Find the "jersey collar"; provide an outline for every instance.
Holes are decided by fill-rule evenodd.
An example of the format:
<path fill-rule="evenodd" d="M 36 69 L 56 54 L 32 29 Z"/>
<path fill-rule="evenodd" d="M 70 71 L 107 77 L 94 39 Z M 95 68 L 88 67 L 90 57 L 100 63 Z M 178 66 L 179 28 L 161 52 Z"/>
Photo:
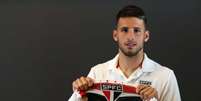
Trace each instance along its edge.
<path fill-rule="evenodd" d="M 141 68 L 143 72 L 153 72 L 155 67 L 154 64 L 154 62 L 150 59 L 148 57 L 144 52 L 144 58 L 142 64 L 142 68 Z M 117 54 L 111 61 L 107 61 L 109 62 L 109 68 L 107 69 L 111 70 L 115 70 L 118 65 L 118 60 L 119 54 Z"/>

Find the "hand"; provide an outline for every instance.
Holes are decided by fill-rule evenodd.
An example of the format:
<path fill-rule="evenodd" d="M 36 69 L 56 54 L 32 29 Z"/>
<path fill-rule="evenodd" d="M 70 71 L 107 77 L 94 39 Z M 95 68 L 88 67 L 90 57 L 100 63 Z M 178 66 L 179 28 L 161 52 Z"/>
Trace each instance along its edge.
<path fill-rule="evenodd" d="M 83 76 L 79 78 L 72 83 L 73 89 L 73 91 L 78 90 L 87 90 L 92 86 L 93 86 L 94 83 L 93 79 L 92 79 L 88 77 L 83 77 Z"/>
<path fill-rule="evenodd" d="M 140 95 L 142 96 L 140 97 L 144 100 L 148 100 L 148 101 L 154 97 L 155 97 L 157 100 L 158 96 L 156 89 L 155 89 L 148 85 L 140 85 L 142 84 L 138 85 L 137 90 L 136 88 L 136 92 Z"/>

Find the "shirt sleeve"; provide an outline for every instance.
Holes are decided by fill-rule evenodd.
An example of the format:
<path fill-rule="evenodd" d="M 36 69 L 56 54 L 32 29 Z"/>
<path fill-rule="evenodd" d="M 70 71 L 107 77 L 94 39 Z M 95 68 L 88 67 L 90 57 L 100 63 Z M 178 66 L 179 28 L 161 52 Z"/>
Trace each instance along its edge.
<path fill-rule="evenodd" d="M 167 78 L 167 83 L 165 84 L 164 89 L 162 92 L 161 97 L 160 95 L 160 100 L 158 101 L 181 101 L 181 99 L 178 85 L 177 80 L 173 71 L 171 71 L 168 80 Z"/>
<path fill-rule="evenodd" d="M 78 91 L 74 91 L 72 95 L 71 96 L 68 101 L 81 101 L 81 97 Z M 92 68 L 89 73 L 87 77 L 89 77 L 93 79 L 95 79 L 95 75 L 93 69 L 94 68 Z"/>
<path fill-rule="evenodd" d="M 81 97 L 77 91 L 74 91 L 72 95 L 69 99 L 68 101 L 81 101 Z"/>

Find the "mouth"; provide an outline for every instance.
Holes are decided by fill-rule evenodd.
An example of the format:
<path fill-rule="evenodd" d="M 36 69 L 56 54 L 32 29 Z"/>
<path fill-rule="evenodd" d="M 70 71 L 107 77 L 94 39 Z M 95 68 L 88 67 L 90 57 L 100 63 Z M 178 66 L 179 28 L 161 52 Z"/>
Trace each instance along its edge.
<path fill-rule="evenodd" d="M 129 49 L 131 49 L 136 46 L 136 43 L 125 43 L 125 46 Z"/>

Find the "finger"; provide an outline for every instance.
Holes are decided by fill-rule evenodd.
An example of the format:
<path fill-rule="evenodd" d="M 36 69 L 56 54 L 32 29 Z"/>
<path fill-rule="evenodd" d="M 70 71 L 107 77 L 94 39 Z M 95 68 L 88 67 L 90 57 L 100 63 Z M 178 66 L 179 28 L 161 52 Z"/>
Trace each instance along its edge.
<path fill-rule="evenodd" d="M 155 95 L 151 95 L 154 91 L 155 89 L 151 88 L 153 87 L 148 87 L 150 88 L 148 89 L 143 93 L 144 99 L 147 99 L 155 97 L 153 96 Z"/>
<path fill-rule="evenodd" d="M 72 85 L 73 89 L 73 91 L 77 90 L 78 89 L 78 85 L 77 85 L 76 81 L 73 81 Z"/>
<path fill-rule="evenodd" d="M 79 79 L 77 79 L 76 82 L 78 86 L 78 90 L 84 90 L 82 81 Z"/>
<path fill-rule="evenodd" d="M 137 86 L 136 92 L 139 94 L 139 92 L 145 88 L 146 88 L 146 85 L 143 85 L 141 84 Z"/>
<path fill-rule="evenodd" d="M 158 98 L 157 93 L 157 91 L 155 90 L 149 94 L 148 98 L 150 99 L 154 97 L 157 99 Z"/>
<path fill-rule="evenodd" d="M 141 98 L 146 99 L 148 98 L 148 94 L 150 94 L 147 92 L 152 92 L 153 90 L 150 86 L 146 86 L 145 88 L 140 91 L 139 90 L 139 94 L 143 97 Z"/>
<path fill-rule="evenodd" d="M 89 88 L 90 87 L 93 86 L 94 81 L 92 81 L 94 80 L 88 77 L 86 79 L 88 83 Z"/>
<path fill-rule="evenodd" d="M 81 77 L 80 79 L 82 83 L 83 90 L 87 90 L 88 88 L 88 82 L 85 77 Z"/>

